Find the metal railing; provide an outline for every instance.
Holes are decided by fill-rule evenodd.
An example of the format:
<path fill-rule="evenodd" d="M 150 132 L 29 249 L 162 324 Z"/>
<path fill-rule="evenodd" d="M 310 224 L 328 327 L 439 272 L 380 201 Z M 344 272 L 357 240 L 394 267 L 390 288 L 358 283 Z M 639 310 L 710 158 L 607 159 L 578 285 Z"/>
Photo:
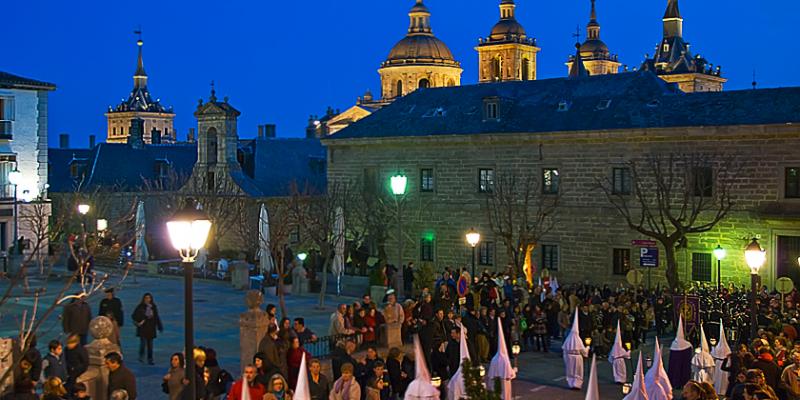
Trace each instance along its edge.
<path fill-rule="evenodd" d="M 12 139 L 13 134 L 12 130 L 13 126 L 12 121 L 8 120 L 0 120 L 0 139 Z"/>
<path fill-rule="evenodd" d="M 358 336 L 361 336 L 356 334 L 357 335 L 335 335 L 318 337 L 316 341 L 305 343 L 303 347 L 315 358 L 322 359 L 328 359 L 338 343 L 343 341 L 350 337 L 356 338 L 356 343 L 359 343 Z"/>

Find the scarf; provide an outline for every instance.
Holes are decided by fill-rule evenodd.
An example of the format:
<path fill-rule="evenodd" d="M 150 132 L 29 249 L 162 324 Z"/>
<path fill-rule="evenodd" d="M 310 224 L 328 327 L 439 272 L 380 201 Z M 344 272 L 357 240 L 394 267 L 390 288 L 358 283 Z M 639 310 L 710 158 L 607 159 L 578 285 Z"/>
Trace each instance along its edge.
<path fill-rule="evenodd" d="M 285 392 L 285 388 L 280 391 L 277 392 L 273 391 L 271 392 L 276 399 L 279 400 L 284 400 Z"/>
<path fill-rule="evenodd" d="M 351 380 L 345 381 L 344 379 L 340 379 L 335 383 L 334 388 L 334 392 L 342 394 L 342 400 L 350 400 L 349 396 L 350 394 L 350 387 L 354 378 L 349 379 Z M 358 400 L 357 398 L 352 400 Z"/>

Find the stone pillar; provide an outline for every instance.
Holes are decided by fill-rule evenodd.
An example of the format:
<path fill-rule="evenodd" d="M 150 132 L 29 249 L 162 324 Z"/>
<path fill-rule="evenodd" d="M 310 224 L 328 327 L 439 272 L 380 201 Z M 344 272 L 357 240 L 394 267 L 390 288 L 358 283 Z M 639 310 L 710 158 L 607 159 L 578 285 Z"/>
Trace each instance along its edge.
<path fill-rule="evenodd" d="M 91 321 L 89 329 L 94 340 L 85 347 L 89 356 L 89 369 L 78 378 L 77 381 L 86 384 L 90 397 L 95 400 L 108 400 L 108 369 L 105 364 L 104 359 L 105 355 L 114 352 L 122 354 L 120 347 L 108 339 L 112 336 L 114 328 L 113 323 L 110 319 L 104 316 L 98 316 Z"/>
<path fill-rule="evenodd" d="M 245 299 L 248 311 L 241 313 L 239 321 L 240 329 L 240 371 L 244 370 L 245 365 L 252 363 L 253 357 L 257 351 L 260 341 L 267 334 L 268 320 L 267 313 L 260 308 L 263 301 L 263 296 L 261 292 L 257 290 L 250 290 L 245 294 Z"/>

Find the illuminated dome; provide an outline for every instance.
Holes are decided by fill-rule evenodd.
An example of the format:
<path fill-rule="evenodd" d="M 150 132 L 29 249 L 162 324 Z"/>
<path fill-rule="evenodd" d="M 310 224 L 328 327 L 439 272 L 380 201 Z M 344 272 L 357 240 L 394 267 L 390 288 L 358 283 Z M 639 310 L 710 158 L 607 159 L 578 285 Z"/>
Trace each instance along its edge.
<path fill-rule="evenodd" d="M 601 40 L 597 39 L 591 39 L 585 41 L 580 47 L 580 52 L 583 57 L 589 57 L 597 55 L 609 55 L 609 49 L 607 45 Z"/>
<path fill-rule="evenodd" d="M 524 38 L 526 34 L 525 30 L 521 24 L 515 19 L 501 19 L 492 29 L 490 36 L 491 40 L 502 40 L 506 39 L 510 36 L 516 36 L 522 38 Z"/>
<path fill-rule="evenodd" d="M 404 64 L 415 63 L 432 63 L 439 64 L 458 65 L 453 56 L 449 48 L 440 40 L 434 36 L 420 35 L 414 35 L 412 36 L 407 36 L 398 42 L 391 50 L 384 65 Z"/>

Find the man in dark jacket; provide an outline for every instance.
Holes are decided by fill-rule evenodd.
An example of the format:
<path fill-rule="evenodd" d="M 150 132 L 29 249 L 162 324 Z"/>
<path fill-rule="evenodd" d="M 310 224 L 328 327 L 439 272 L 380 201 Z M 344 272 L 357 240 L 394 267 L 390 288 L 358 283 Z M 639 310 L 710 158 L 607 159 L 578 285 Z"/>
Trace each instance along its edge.
<path fill-rule="evenodd" d="M 79 335 L 81 344 L 84 345 L 87 343 L 87 336 L 91 319 L 91 312 L 90 307 L 85 300 L 85 294 L 79 293 L 77 298 L 65 307 L 62 316 L 62 322 L 63 332 L 67 334 L 74 333 Z"/>
<path fill-rule="evenodd" d="M 460 330 L 457 326 L 450 329 L 450 336 L 446 346 L 446 356 L 448 367 L 448 373 L 447 378 L 450 379 L 459 367 L 461 363 L 460 352 Z"/>
<path fill-rule="evenodd" d="M 337 381 L 341 376 L 341 366 L 348 363 L 354 366 L 358 364 L 351 356 L 356 349 L 356 345 L 355 341 L 352 337 L 348 337 L 345 342 L 338 346 L 331 352 L 331 356 L 333 373 L 333 382 Z"/>
<path fill-rule="evenodd" d="M 44 358 L 42 364 L 43 375 L 45 379 L 53 377 L 58 377 L 64 383 L 67 379 L 67 369 L 64 361 L 62 344 L 57 340 L 51 340 L 48 346 L 49 352 Z"/>
<path fill-rule="evenodd" d="M 328 400 L 331 384 L 327 377 L 320 373 L 321 369 L 321 365 L 319 359 L 312 359 L 309 364 L 309 370 L 308 381 L 311 400 Z"/>
<path fill-rule="evenodd" d="M 263 353 L 266 358 L 265 363 L 266 361 L 265 370 L 275 370 L 284 375 L 288 370 L 288 366 L 286 358 L 283 341 L 279 336 L 278 329 L 275 325 L 269 325 L 268 328 L 267 335 L 260 341 L 258 348 L 258 352 Z"/>
<path fill-rule="evenodd" d="M 414 264 L 412 260 L 405 266 L 403 266 L 403 274 L 404 294 L 406 298 L 413 298 L 414 270 Z"/>
<path fill-rule="evenodd" d="M 113 352 L 105 355 L 105 364 L 109 370 L 108 381 L 108 398 L 111 398 L 111 394 L 118 390 L 123 390 L 127 392 L 129 400 L 135 400 L 137 396 L 135 375 L 128 369 L 122 365 L 122 359 L 119 353 Z"/>
<path fill-rule="evenodd" d="M 71 334 L 66 341 L 66 348 L 64 352 L 64 356 L 66 364 L 67 374 L 66 386 L 69 390 L 76 382 L 78 377 L 88 369 L 89 363 L 89 358 L 88 353 L 84 346 L 80 344 L 80 337 L 76 334 Z"/>
<path fill-rule="evenodd" d="M 121 299 L 115 297 L 114 292 L 114 288 L 105 289 L 106 297 L 100 302 L 98 314 L 100 316 L 112 316 L 119 327 L 122 327 L 124 323 L 124 317 Z"/>

